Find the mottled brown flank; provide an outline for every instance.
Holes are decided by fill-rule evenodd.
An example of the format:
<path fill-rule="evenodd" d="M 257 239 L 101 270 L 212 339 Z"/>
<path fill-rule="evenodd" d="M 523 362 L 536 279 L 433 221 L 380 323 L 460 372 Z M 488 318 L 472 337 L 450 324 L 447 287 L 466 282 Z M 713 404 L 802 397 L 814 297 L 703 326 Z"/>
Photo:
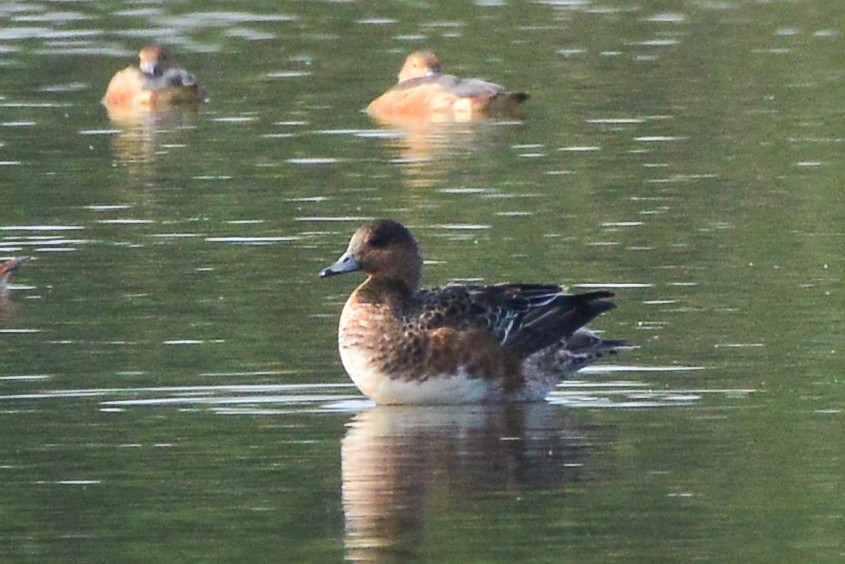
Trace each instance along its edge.
<path fill-rule="evenodd" d="M 477 331 L 457 331 L 451 328 L 444 327 L 428 333 L 429 339 L 428 353 L 425 364 L 431 367 L 434 374 L 448 374 L 453 372 L 456 364 L 464 370 L 469 377 L 477 377 L 489 382 L 499 382 L 506 393 L 516 392 L 525 384 L 519 360 L 505 348 L 500 346 L 496 340 L 488 334 Z"/>
<path fill-rule="evenodd" d="M 467 303 L 457 299 L 450 300 L 450 306 L 443 311 L 427 309 L 421 313 L 418 304 L 408 304 L 406 295 L 400 290 L 371 279 L 360 286 L 354 293 L 355 316 L 342 328 L 345 346 L 367 349 L 372 363 L 382 374 L 406 381 L 424 381 L 431 377 L 454 374 L 461 369 L 469 377 L 499 383 L 506 393 L 518 391 L 524 383 L 519 359 L 506 348 L 501 346 L 496 338 L 485 330 L 483 322 L 477 331 L 464 322 L 462 327 L 448 326 L 457 319 L 470 319 L 463 314 L 468 308 L 458 306 Z M 373 334 L 372 327 L 379 327 L 378 336 Z"/>

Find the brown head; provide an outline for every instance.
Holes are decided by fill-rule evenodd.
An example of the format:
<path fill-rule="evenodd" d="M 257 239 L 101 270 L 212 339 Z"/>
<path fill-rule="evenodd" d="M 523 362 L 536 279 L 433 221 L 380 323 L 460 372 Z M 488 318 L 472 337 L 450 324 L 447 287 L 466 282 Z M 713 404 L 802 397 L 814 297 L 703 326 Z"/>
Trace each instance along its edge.
<path fill-rule="evenodd" d="M 153 76 L 160 76 L 169 59 L 169 52 L 162 46 L 153 44 L 145 47 L 139 52 L 139 67 L 143 73 Z"/>
<path fill-rule="evenodd" d="M 422 272 L 422 260 L 417 243 L 409 230 L 394 220 L 378 220 L 360 227 L 353 235 L 346 252 L 333 264 L 321 272 L 321 278 L 361 270 L 374 280 L 400 282 L 412 293 L 419 288 Z"/>
<path fill-rule="evenodd" d="M 398 82 L 400 83 L 410 79 L 428 76 L 439 76 L 442 72 L 439 60 L 433 52 L 429 51 L 418 51 L 411 54 L 407 57 L 403 66 L 398 75 Z"/>

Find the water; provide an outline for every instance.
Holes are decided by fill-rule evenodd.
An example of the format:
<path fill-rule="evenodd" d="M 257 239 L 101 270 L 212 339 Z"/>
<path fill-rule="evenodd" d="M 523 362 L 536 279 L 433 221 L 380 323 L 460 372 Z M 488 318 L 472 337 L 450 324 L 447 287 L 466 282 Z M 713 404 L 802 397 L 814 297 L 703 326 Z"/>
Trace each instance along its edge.
<path fill-rule="evenodd" d="M 264 560 L 271 554 L 290 561 L 422 559 L 431 561 L 836 560 L 843 558 L 843 335 L 842 52 L 841 7 L 807 0 L 789 3 L 729 2 L 592 2 L 372 4 L 337 3 L 165 4 L 0 4 L 0 257 L 31 255 L 35 260 L 13 277 L 13 294 L 0 310 L 0 555 L 4 561 Z M 455 280 L 561 282 L 577 288 L 612 288 L 619 306 L 593 327 L 639 346 L 559 387 L 544 405 L 509 408 L 375 408 L 350 385 L 337 359 L 336 320 L 353 279 L 317 280 L 317 273 L 338 256 L 361 219 L 388 216 L 408 224 L 421 241 L 429 285 Z M 425 46 L 437 50 L 447 72 L 488 78 L 531 93 L 524 122 L 494 122 L 405 130 L 374 124 L 360 109 L 392 83 L 406 53 Z M 112 73 L 130 62 L 143 42 L 164 41 L 209 91 L 209 103 L 198 112 L 175 112 L 138 122 L 112 121 L 98 102 Z"/>

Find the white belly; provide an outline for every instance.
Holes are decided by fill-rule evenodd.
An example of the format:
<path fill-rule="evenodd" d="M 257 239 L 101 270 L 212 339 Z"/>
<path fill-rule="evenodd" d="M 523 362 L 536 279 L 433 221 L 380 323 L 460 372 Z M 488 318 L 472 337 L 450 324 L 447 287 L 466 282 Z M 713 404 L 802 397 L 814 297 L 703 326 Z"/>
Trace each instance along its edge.
<path fill-rule="evenodd" d="M 457 374 L 439 375 L 432 375 L 421 381 L 411 381 L 389 378 L 373 368 L 364 356 L 341 348 L 340 355 L 345 369 L 361 392 L 379 404 L 445 404 L 478 403 L 489 401 L 498 394 L 481 378 L 470 378 L 460 370 Z"/>

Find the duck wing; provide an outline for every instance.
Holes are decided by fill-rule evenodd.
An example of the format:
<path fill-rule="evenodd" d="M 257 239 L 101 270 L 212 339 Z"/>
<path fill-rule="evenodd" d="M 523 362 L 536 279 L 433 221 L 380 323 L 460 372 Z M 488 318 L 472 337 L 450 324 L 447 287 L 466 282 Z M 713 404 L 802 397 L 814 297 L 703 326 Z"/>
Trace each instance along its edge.
<path fill-rule="evenodd" d="M 458 330 L 471 330 L 487 332 L 522 358 L 571 336 L 580 328 L 602 313 L 615 307 L 614 303 L 604 300 L 613 296 L 612 292 L 600 291 L 565 296 L 563 288 L 557 285 L 537 284 L 500 284 L 490 286 L 456 285 L 417 292 L 411 308 L 403 317 L 418 330 L 432 330 L 442 327 L 449 327 Z"/>

